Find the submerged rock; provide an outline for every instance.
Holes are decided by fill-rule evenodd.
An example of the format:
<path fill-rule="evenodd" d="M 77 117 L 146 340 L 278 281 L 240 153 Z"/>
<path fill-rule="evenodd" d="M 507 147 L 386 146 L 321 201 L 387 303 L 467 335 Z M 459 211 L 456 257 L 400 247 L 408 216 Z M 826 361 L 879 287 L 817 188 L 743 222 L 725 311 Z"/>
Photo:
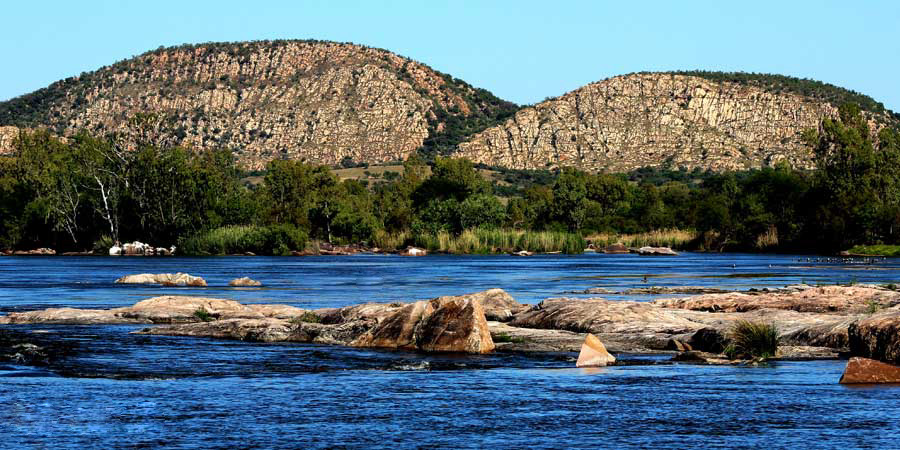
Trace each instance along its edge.
<path fill-rule="evenodd" d="M 123 284 L 160 284 L 164 286 L 183 286 L 204 287 L 208 285 L 203 278 L 183 273 L 177 273 L 175 274 L 144 274 L 126 275 L 116 280 L 116 283 Z"/>
<path fill-rule="evenodd" d="M 614 364 L 617 359 L 609 353 L 603 343 L 593 334 L 587 334 L 586 338 L 582 346 L 576 363 L 576 367 L 601 367 Z"/>
<path fill-rule="evenodd" d="M 240 278 L 234 279 L 229 282 L 229 286 L 236 287 L 258 287 L 262 285 L 262 283 L 256 280 L 254 280 L 248 277 L 242 277 Z"/>
<path fill-rule="evenodd" d="M 421 301 L 406 305 L 389 316 L 372 329 L 353 342 L 352 346 L 363 347 L 381 347 L 434 352 L 452 352 L 487 353 L 493 350 L 494 346 L 481 303 L 477 298 L 459 297 L 442 297 L 426 301 Z"/>
<path fill-rule="evenodd" d="M 871 359 L 858 357 L 854 357 L 849 360 L 840 380 L 840 384 L 861 384 L 884 383 L 900 383 L 900 367 Z"/>

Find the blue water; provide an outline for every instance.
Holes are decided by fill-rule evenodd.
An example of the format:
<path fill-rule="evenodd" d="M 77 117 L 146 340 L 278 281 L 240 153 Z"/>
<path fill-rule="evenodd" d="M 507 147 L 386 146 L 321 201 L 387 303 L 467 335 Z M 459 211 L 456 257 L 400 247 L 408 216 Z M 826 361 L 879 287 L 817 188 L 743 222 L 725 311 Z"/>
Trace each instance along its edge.
<path fill-rule="evenodd" d="M 72 356 L 44 368 L 0 365 L 0 448 L 163 446 L 184 448 L 279 447 L 667 447 L 895 447 L 900 440 L 900 386 L 852 388 L 837 384 L 844 361 L 777 362 L 765 367 L 716 367 L 668 364 L 663 356 L 619 355 L 636 364 L 596 370 L 573 369 L 575 354 L 433 355 L 300 344 L 268 344 L 129 334 L 135 326 L 6 326 L 73 347 Z M 128 305 L 152 295 L 182 293 L 262 303 L 278 302 L 304 307 L 332 307 L 368 301 L 410 300 L 501 287 L 528 304 L 572 290 L 601 287 L 616 291 L 645 286 L 705 286 L 740 289 L 783 286 L 792 283 L 897 282 L 900 266 L 895 259 L 869 265 L 806 262 L 806 256 L 688 254 L 675 258 L 588 254 L 579 256 L 554 255 L 525 258 L 495 256 L 406 258 L 390 256 L 275 258 L 0 258 L 0 311 L 19 311 L 53 306 L 104 307 Z M 203 276 L 211 286 L 205 289 L 122 286 L 111 282 L 127 273 L 177 271 Z M 265 282 L 264 289 L 225 288 L 228 279 L 245 275 Z M 652 297 L 608 296 L 644 300 Z"/>

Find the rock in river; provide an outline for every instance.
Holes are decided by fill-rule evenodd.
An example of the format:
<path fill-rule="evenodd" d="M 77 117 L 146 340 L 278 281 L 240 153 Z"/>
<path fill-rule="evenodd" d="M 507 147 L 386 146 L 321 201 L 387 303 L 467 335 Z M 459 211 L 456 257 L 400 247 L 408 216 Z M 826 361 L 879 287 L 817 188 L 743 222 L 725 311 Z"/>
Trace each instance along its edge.
<path fill-rule="evenodd" d="M 676 256 L 679 254 L 668 247 L 654 247 L 646 246 L 638 249 L 637 252 L 638 254 L 648 256 Z"/>
<path fill-rule="evenodd" d="M 867 358 L 854 357 L 850 359 L 840 380 L 840 384 L 859 384 L 882 383 L 900 383 L 900 367 Z"/>
<path fill-rule="evenodd" d="M 126 275 L 116 280 L 116 283 L 125 284 L 160 284 L 166 286 L 185 286 L 204 287 L 208 285 L 203 278 L 183 273 L 177 273 L 175 274 L 146 274 Z"/>
<path fill-rule="evenodd" d="M 242 277 L 240 278 L 234 279 L 229 282 L 229 286 L 236 287 L 258 287 L 262 285 L 262 283 L 256 280 L 254 280 L 248 277 Z"/>
<path fill-rule="evenodd" d="M 459 297 L 442 297 L 425 301 L 420 301 L 404 306 L 389 316 L 371 330 L 354 341 L 351 345 L 359 347 L 379 347 L 438 352 L 488 353 L 493 350 L 494 346 L 481 303 L 477 298 Z"/>
<path fill-rule="evenodd" d="M 302 315 L 306 310 L 286 305 L 244 305 L 232 300 L 182 296 L 162 296 L 141 301 L 130 307 L 117 308 L 104 310 L 93 309 L 55 308 L 18 313 L 10 313 L 6 316 L 0 317 L 0 323 L 20 324 L 33 323 L 78 324 L 182 323 L 203 321 L 202 317 L 196 313 L 201 309 L 208 318 L 219 319 L 230 319 L 234 318 L 257 319 L 272 317 L 290 318 Z"/>
<path fill-rule="evenodd" d="M 614 364 L 616 360 L 615 357 L 608 352 L 602 342 L 594 335 L 589 333 L 586 337 L 585 341 L 582 345 L 575 367 L 601 367 Z"/>

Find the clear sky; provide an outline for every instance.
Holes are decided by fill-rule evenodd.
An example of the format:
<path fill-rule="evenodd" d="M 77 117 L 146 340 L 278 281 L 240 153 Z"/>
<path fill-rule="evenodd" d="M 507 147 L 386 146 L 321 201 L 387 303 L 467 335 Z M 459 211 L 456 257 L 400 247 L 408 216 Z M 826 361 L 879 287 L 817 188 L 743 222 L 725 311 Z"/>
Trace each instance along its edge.
<path fill-rule="evenodd" d="M 900 1 L 686 1 L 513 1 L 499 0 L 341 1 L 165 0 L 143 1 L 31 1 L 6 2 L 0 32 L 0 53 L 5 61 L 0 73 L 0 99 L 8 99 L 37 89 L 59 79 L 89 71 L 158 47 L 198 42 L 273 39 L 317 39 L 353 42 L 386 49 L 420 61 L 519 104 L 532 103 L 614 75 L 645 70 L 698 69 L 776 73 L 821 80 L 868 94 L 895 111 L 900 110 L 900 91 L 896 80 L 900 67 Z"/>

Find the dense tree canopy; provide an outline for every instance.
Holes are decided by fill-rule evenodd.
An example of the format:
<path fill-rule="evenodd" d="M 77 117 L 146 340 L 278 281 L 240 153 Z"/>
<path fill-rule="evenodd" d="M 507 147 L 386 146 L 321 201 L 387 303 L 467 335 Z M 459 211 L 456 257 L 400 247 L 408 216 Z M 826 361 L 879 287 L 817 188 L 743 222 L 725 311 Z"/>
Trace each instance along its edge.
<path fill-rule="evenodd" d="M 830 251 L 858 244 L 900 243 L 900 137 L 895 129 L 882 128 L 876 137 L 857 106 L 843 106 L 839 118 L 824 120 L 820 130 L 806 133 L 820 169 L 800 172 L 786 165 L 737 173 L 644 169 L 628 174 L 591 174 L 567 167 L 559 171 L 498 171 L 489 179 L 468 160 L 440 157 L 429 163 L 415 156 L 406 161 L 402 173 L 370 186 L 360 181 L 339 179 L 330 168 L 296 161 L 272 161 L 258 184 L 248 182 L 228 151 L 196 151 L 179 147 L 161 148 L 145 145 L 134 151 L 118 147 L 115 137 L 99 138 L 82 134 L 63 141 L 44 131 L 23 133 L 16 142 L 16 153 L 0 159 L 0 248 L 50 247 L 83 250 L 113 242 L 140 239 L 161 246 L 186 244 L 197 252 L 238 251 L 242 248 L 282 254 L 310 238 L 337 243 L 369 242 L 384 233 L 410 236 L 440 233 L 459 234 L 471 229 L 498 229 L 563 231 L 585 235 L 596 232 L 632 233 L 667 228 L 695 229 L 702 237 L 694 244 L 708 250 L 799 250 Z M 200 237 L 223 239 L 229 233 L 244 233 L 243 244 L 198 245 Z"/>

